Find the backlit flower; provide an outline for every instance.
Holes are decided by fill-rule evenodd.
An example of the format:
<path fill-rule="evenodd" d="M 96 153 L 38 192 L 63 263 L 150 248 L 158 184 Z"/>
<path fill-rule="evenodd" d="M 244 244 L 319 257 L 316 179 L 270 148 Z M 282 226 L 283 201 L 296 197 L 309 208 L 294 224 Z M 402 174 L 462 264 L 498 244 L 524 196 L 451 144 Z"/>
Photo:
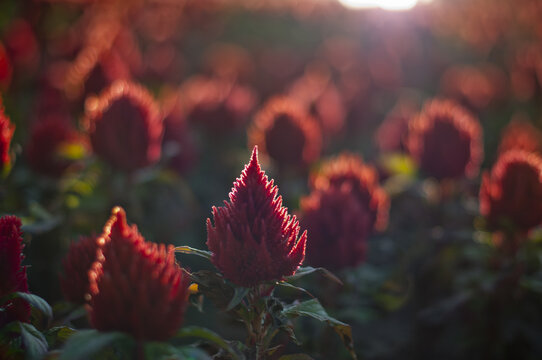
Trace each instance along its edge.
<path fill-rule="evenodd" d="M 0 218 L 0 298 L 14 292 L 28 292 L 28 288 L 26 270 L 26 266 L 20 266 L 24 258 L 22 251 L 24 246 L 23 243 L 21 228 L 22 224 L 19 218 L 10 215 Z M 19 298 L 0 303 L 0 308 L 4 308 L 0 313 L 0 329 L 9 322 L 16 321 L 29 322 L 30 316 L 30 307 L 27 302 Z"/>
<path fill-rule="evenodd" d="M 10 148 L 11 141 L 15 130 L 15 126 L 11 122 L 7 115 L 5 114 L 0 97 L 0 169 L 4 169 L 9 168 L 11 163 Z"/>
<path fill-rule="evenodd" d="M 123 209 L 116 207 L 113 211 L 111 217 L 104 228 L 104 232 L 98 240 L 99 249 L 97 255 L 97 259 L 89 273 L 90 291 L 90 299 L 88 308 L 91 325 L 101 331 L 120 331 L 128 333 L 138 340 L 153 341 L 163 341 L 173 336 L 181 324 L 187 303 L 189 279 L 175 261 L 174 246 L 147 242 L 139 233 L 135 225 L 129 226 L 126 221 L 126 215 Z"/>
<path fill-rule="evenodd" d="M 420 114 L 410 122 L 407 145 L 410 153 L 423 171 L 438 180 L 447 179 L 455 179 L 465 177 L 474 177 L 478 172 L 483 155 L 482 136 L 482 129 L 477 119 L 463 108 L 450 101 L 444 100 L 433 100 L 425 104 Z"/>
<path fill-rule="evenodd" d="M 410 120 L 415 114 L 415 105 L 408 101 L 400 101 L 393 109 L 382 122 L 377 131 L 374 138 L 378 149 L 382 152 L 402 152 L 406 151 L 406 145 L 408 129 Z"/>
<path fill-rule="evenodd" d="M 96 259 L 96 254 L 98 247 L 96 236 L 81 237 L 78 241 L 71 243 L 68 253 L 63 261 L 63 273 L 60 277 L 61 288 L 65 299 L 73 303 L 82 304 L 85 302 L 85 295 L 89 293 L 89 280 L 88 273 Z"/>
<path fill-rule="evenodd" d="M 88 99 L 86 106 L 86 124 L 94 152 L 101 158 L 115 168 L 127 172 L 131 172 L 155 163 L 160 159 L 163 128 L 163 120 L 157 105 L 147 90 L 140 86 L 119 80 L 105 90 L 98 98 L 94 97 Z"/>
<path fill-rule="evenodd" d="M 7 54 L 6 50 L 0 41 L 0 90 L 5 90 L 9 85 L 11 81 L 12 73 L 13 71 L 11 62 Z"/>
<path fill-rule="evenodd" d="M 267 101 L 259 112 L 255 115 L 254 122 L 248 133 L 249 141 L 249 146 L 259 146 L 262 152 L 266 154 L 281 166 L 305 167 L 315 161 L 320 155 L 322 144 L 322 135 L 317 122 L 298 102 L 286 97 L 274 97 Z"/>
<path fill-rule="evenodd" d="M 278 189 L 267 177 L 260 167 L 257 156 L 257 148 L 255 147 L 250 161 L 234 184 L 229 196 L 230 201 L 225 203 L 224 207 L 213 207 L 213 222 L 207 218 L 207 245 L 212 254 L 212 262 L 223 274 L 225 278 L 240 286 L 251 287 L 267 281 L 279 280 L 286 276 L 293 274 L 303 261 L 305 253 L 306 232 L 299 236 L 300 227 L 295 216 L 290 216 L 286 208 L 282 206 L 282 198 L 277 195 Z"/>
<path fill-rule="evenodd" d="M 480 190 L 480 212 L 486 218 L 488 229 L 495 230 L 513 229 L 526 231 L 542 223 L 542 158 L 536 154 L 518 150 L 513 150 L 500 155 L 490 173 L 484 173 Z"/>

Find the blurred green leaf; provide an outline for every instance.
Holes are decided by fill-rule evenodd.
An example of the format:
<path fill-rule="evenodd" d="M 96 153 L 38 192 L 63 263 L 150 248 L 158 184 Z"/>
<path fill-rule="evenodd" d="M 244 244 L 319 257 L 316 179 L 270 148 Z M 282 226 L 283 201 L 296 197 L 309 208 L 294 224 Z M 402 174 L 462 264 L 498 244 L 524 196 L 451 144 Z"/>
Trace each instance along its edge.
<path fill-rule="evenodd" d="M 295 274 L 287 277 L 285 279 L 286 282 L 294 281 L 305 276 L 315 272 L 320 272 L 327 277 L 332 280 L 342 285 L 343 283 L 340 279 L 328 270 L 324 268 L 315 268 L 308 266 L 304 266 L 306 267 L 302 267 L 298 268 Z"/>
<path fill-rule="evenodd" d="M 185 254 L 190 254 L 200 256 L 205 258 L 209 260 L 211 259 L 212 253 L 209 251 L 201 250 L 197 249 L 187 246 L 180 246 L 175 248 L 175 251 L 178 252 Z"/>
<path fill-rule="evenodd" d="M 51 306 L 42 298 L 34 294 L 27 293 L 21 292 L 15 292 L 10 298 L 20 298 L 26 301 L 33 307 L 40 311 L 45 316 L 50 319 L 53 317 L 53 312 Z"/>
<path fill-rule="evenodd" d="M 236 287 L 234 291 L 234 294 L 229 303 L 225 311 L 229 311 L 236 307 L 249 292 L 251 290 L 248 288 L 240 287 Z"/>
<path fill-rule="evenodd" d="M 74 329 L 66 326 L 58 326 L 50 329 L 45 332 L 45 336 L 50 347 L 54 347 L 64 343 L 73 335 L 78 332 Z"/>
<path fill-rule="evenodd" d="M 192 337 L 202 339 L 207 341 L 215 345 L 219 348 L 224 350 L 230 354 L 234 360 L 241 360 L 243 359 L 242 355 L 235 351 L 226 340 L 224 340 L 221 336 L 210 330 L 202 327 L 194 326 L 182 328 L 176 335 L 177 338 L 181 338 Z"/>
<path fill-rule="evenodd" d="M 103 350 L 108 346 L 121 340 L 130 339 L 129 335 L 119 332 L 100 332 L 96 330 L 81 330 L 69 338 L 63 350 L 60 360 L 76 360 L 87 359 Z"/>
<path fill-rule="evenodd" d="M 20 327 L 22 340 L 24 345 L 25 353 L 25 358 L 31 360 L 44 358 L 42 357 L 47 353 L 48 345 L 46 340 L 43 334 L 36 329 L 33 325 L 26 323 L 19 322 Z"/>
<path fill-rule="evenodd" d="M 280 357 L 279 360 L 313 360 L 313 358 L 306 354 L 291 354 L 289 355 L 285 355 Z"/>
<path fill-rule="evenodd" d="M 344 323 L 328 315 L 327 313 L 317 299 L 311 299 L 306 301 L 298 303 L 295 303 L 285 307 L 282 313 L 288 317 L 304 316 L 313 318 L 320 321 L 325 322 L 337 332 L 343 341 L 343 342 L 349 351 L 353 359 L 357 359 L 354 349 L 351 329 L 350 325 Z"/>

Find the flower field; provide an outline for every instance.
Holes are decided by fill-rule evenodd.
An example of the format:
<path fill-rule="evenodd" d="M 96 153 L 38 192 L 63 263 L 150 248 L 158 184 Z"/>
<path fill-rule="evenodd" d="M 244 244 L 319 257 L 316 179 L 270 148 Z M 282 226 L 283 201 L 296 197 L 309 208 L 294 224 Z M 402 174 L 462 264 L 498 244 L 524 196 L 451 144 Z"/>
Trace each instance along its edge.
<path fill-rule="evenodd" d="M 542 2 L 533 0 L 6 0 L 0 2 L 0 360 L 27 359 L 335 360 L 542 359 Z"/>

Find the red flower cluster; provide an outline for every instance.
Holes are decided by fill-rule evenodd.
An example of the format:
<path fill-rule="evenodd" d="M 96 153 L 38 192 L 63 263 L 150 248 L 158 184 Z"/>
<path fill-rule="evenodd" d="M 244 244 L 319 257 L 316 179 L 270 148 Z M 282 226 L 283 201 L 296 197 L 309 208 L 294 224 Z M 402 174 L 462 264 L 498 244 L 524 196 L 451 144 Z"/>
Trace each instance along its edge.
<path fill-rule="evenodd" d="M 338 269 L 357 265 L 364 260 L 366 251 L 366 241 L 374 230 L 381 230 L 386 227 L 389 208 L 389 200 L 387 195 L 378 183 L 378 175 L 375 169 L 363 163 L 359 156 L 348 154 L 344 154 L 323 164 L 321 171 L 312 178 L 312 193 L 307 197 L 301 200 L 302 217 L 300 222 L 308 229 L 311 240 L 307 248 L 307 258 L 310 264 L 316 266 L 321 266 L 331 269 Z"/>
<path fill-rule="evenodd" d="M 7 54 L 6 50 L 0 41 L 0 90 L 5 90 L 9 85 L 11 81 L 12 73 L 13 71 L 11 62 Z"/>
<path fill-rule="evenodd" d="M 501 155 L 490 173 L 484 173 L 480 190 L 480 213 L 486 217 L 488 228 L 492 230 L 515 230 L 526 231 L 542 223 L 542 158 L 536 154 L 518 150 L 513 150 Z"/>
<path fill-rule="evenodd" d="M 407 144 L 410 153 L 424 172 L 438 180 L 447 179 L 455 179 L 465 177 L 472 177 L 477 174 L 483 157 L 482 130 L 478 120 L 472 116 L 469 112 L 453 102 L 445 100 L 433 100 L 425 104 L 420 114 L 410 122 Z"/>
<path fill-rule="evenodd" d="M 267 101 L 255 117 L 253 125 L 248 134 L 250 146 L 259 146 L 262 152 L 268 155 L 281 166 L 304 167 L 315 161 L 319 157 L 322 146 L 322 135 L 318 124 L 299 103 L 288 97 L 274 97 Z"/>
<path fill-rule="evenodd" d="M 514 120 L 504 129 L 498 149 L 499 154 L 503 154 L 508 151 L 513 150 L 522 150 L 542 154 L 542 132 L 529 122 L 524 120 L 518 119 L 520 120 Z"/>
<path fill-rule="evenodd" d="M 287 208 L 282 206 L 282 198 L 277 195 L 278 189 L 267 177 L 260 167 L 257 156 L 257 148 L 255 147 L 249 164 L 245 166 L 240 178 L 237 179 L 229 195 L 230 202 L 226 202 L 224 207 L 213 207 L 214 226 L 211 220 L 207 218 L 207 245 L 212 254 L 212 263 L 223 273 L 225 278 L 240 286 L 249 287 L 268 281 L 280 280 L 285 276 L 292 275 L 304 260 L 306 241 L 306 232 L 299 236 L 300 229 L 296 217 L 288 215 Z"/>
<path fill-rule="evenodd" d="M 103 233 L 98 240 L 97 259 L 89 273 L 90 290 L 89 313 L 91 325 L 101 331 L 122 331 L 130 334 L 138 340 L 163 341 L 175 334 L 182 322 L 187 303 L 189 279 L 175 261 L 174 248 L 147 242 L 139 233 L 135 225 L 129 226 L 126 221 L 126 214 L 122 208 L 117 207 L 112 210 L 112 216 L 105 225 Z"/>
<path fill-rule="evenodd" d="M 87 147 L 81 135 L 73 129 L 68 119 L 63 118 L 56 115 L 52 115 L 38 120 L 32 126 L 29 140 L 26 149 L 26 156 L 29 166 L 36 172 L 53 177 L 59 177 L 71 166 L 75 164 L 74 159 L 69 156 L 70 147 L 73 146 L 83 148 Z"/>
<path fill-rule="evenodd" d="M 10 144 L 15 130 L 15 126 L 10 122 L 10 120 L 4 112 L 4 110 L 0 97 L 0 168 L 3 169 L 9 168 L 11 163 L 10 148 Z"/>
<path fill-rule="evenodd" d="M 96 259 L 96 254 L 98 249 L 97 236 L 89 236 L 87 237 L 82 237 L 76 242 L 71 243 L 68 253 L 63 261 L 63 273 L 60 277 L 61 288 L 65 299 L 73 303 L 82 304 L 86 301 L 85 297 L 89 292 L 89 278 L 88 273 Z"/>
<path fill-rule="evenodd" d="M 1 298 L 13 292 L 28 292 L 28 288 L 26 270 L 26 266 L 20 266 L 23 259 L 22 250 L 24 246 L 22 242 L 21 222 L 19 218 L 10 215 L 0 218 L 0 298 Z M 9 322 L 16 321 L 29 322 L 31 309 L 28 303 L 20 298 L 16 298 L 5 303 L 0 303 L 0 308 L 4 309 L 0 313 L 0 329 Z"/>
<path fill-rule="evenodd" d="M 152 164 L 160 159 L 163 128 L 163 121 L 159 109 L 150 94 L 142 87 L 123 81 L 118 81 L 113 84 L 98 97 L 88 98 L 86 106 L 87 113 L 86 124 L 94 152 L 104 160 L 114 167 L 122 171 L 131 172 Z"/>

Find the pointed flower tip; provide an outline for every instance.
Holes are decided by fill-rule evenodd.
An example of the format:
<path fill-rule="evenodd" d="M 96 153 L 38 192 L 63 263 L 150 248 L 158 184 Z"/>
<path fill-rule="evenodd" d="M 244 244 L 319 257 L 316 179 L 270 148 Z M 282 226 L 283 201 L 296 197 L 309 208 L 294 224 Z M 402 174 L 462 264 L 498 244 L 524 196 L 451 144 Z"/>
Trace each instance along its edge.
<path fill-rule="evenodd" d="M 111 212 L 111 216 L 105 225 L 103 234 L 100 237 L 99 243 L 104 243 L 107 241 L 104 239 L 110 235 L 113 227 L 118 227 L 116 228 L 122 229 L 127 227 L 127 222 L 125 210 L 119 206 L 115 206 Z"/>
<path fill-rule="evenodd" d="M 258 147 L 256 144 L 253 149 L 251 157 L 250 164 L 259 164 L 258 155 Z"/>

